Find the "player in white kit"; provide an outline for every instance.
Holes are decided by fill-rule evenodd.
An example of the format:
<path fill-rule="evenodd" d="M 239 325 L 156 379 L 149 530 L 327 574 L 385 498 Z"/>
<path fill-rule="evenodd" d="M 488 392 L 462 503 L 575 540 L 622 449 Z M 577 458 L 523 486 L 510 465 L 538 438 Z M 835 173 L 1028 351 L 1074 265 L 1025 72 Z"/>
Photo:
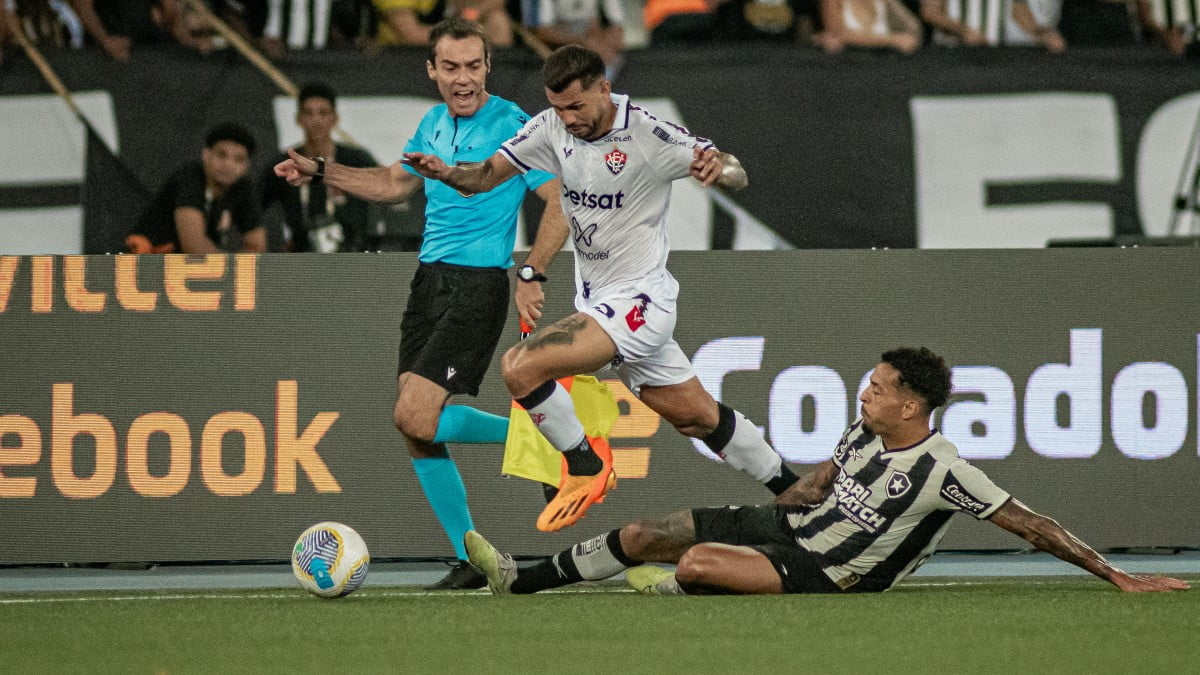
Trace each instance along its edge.
<path fill-rule="evenodd" d="M 665 219 L 673 181 L 690 176 L 707 186 L 739 191 L 747 185 L 747 174 L 736 158 L 677 125 L 656 119 L 621 95 L 613 95 L 600 56 L 585 47 L 567 46 L 554 51 L 543 66 L 543 79 L 551 108 L 540 113 L 484 163 L 449 167 L 437 157 L 407 152 L 404 160 L 418 172 L 469 194 L 487 191 L 518 173 L 540 168 L 562 178 L 562 206 L 570 221 L 575 250 L 578 311 L 508 350 L 501 361 L 504 378 L 513 398 L 523 405 L 545 438 L 564 455 L 564 473 L 557 495 L 538 519 L 539 530 L 554 531 L 574 523 L 615 484 L 611 451 L 603 439 L 586 438 L 568 393 L 554 380 L 615 364 L 620 378 L 641 400 L 685 435 L 701 439 L 730 465 L 743 470 L 779 495 L 797 479 L 746 417 L 717 401 L 701 386 L 689 361 L 673 338 L 679 284 L 666 268 L 669 249 Z M 541 269 L 518 268 L 519 281 L 544 280 Z"/>

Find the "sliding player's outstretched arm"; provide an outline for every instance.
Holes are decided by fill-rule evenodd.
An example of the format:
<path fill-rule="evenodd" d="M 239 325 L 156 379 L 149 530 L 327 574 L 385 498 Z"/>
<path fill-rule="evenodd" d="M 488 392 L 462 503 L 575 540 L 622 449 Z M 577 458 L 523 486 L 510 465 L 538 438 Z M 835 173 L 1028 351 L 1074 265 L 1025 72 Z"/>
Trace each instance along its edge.
<path fill-rule="evenodd" d="M 1052 519 L 1034 512 L 1012 497 L 989 518 L 993 523 L 1023 538 L 1038 548 L 1079 567 L 1113 584 L 1123 591 L 1136 592 L 1187 590 L 1190 584 L 1178 579 L 1167 577 L 1128 574 L 1112 565 L 1103 557 Z"/>
<path fill-rule="evenodd" d="M 471 195 L 489 191 L 500 184 L 517 174 L 517 169 L 498 153 L 493 155 L 483 162 L 466 163 L 455 166 L 449 166 L 437 156 L 416 152 L 403 153 L 402 161 L 424 177 L 441 181 L 465 195 Z"/>

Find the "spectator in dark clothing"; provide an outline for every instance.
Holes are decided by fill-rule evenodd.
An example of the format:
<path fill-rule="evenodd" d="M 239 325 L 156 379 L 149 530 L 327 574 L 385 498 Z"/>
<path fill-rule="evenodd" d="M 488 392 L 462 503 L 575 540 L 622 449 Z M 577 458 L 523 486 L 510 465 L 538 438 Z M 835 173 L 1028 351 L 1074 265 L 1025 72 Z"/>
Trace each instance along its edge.
<path fill-rule="evenodd" d="M 647 0 L 643 10 L 643 24 L 649 36 L 649 46 L 654 47 L 670 45 L 675 46 L 704 45 L 712 41 L 715 35 L 716 21 L 715 10 L 722 0 Z"/>
<path fill-rule="evenodd" d="M 373 211 L 369 202 L 328 186 L 324 181 L 293 187 L 274 173 L 273 166 L 288 158 L 285 151 L 274 160 L 262 178 L 262 204 L 265 209 L 277 203 L 283 208 L 286 227 L 284 241 L 286 250 L 302 252 L 366 251 L 370 230 L 370 216 Z M 335 91 L 325 83 L 311 83 L 301 88 L 298 97 L 297 124 L 304 130 L 304 141 L 293 149 L 305 157 L 322 157 L 327 161 L 357 168 L 372 167 L 379 165 L 370 153 L 361 148 L 334 142 L 332 134 L 338 123 Z"/>
<path fill-rule="evenodd" d="M 483 26 L 491 45 L 495 47 L 506 47 L 511 45 L 513 40 L 513 28 L 511 19 L 507 12 L 505 0 L 372 0 L 379 18 L 377 41 L 379 46 L 427 46 L 435 24 L 443 20 L 457 17 L 476 22 Z"/>
<path fill-rule="evenodd" d="M 173 253 L 266 252 L 266 238 L 252 184 L 247 175 L 255 142 L 249 130 L 237 123 L 223 123 L 212 128 L 208 133 L 200 160 L 189 162 L 172 174 L 144 212 L 134 232 L 127 240 L 127 249 L 133 253 Z"/>
<path fill-rule="evenodd" d="M 1116 47 L 1137 45 L 1144 40 L 1159 43 L 1175 54 L 1184 54 L 1184 32 L 1182 27 L 1167 27 L 1159 24 L 1155 18 L 1149 0 L 1063 0 L 1059 29 L 1069 47 Z"/>
<path fill-rule="evenodd" d="M 719 5 L 716 10 L 717 27 L 716 32 L 718 40 L 724 41 L 785 42 L 809 42 L 815 33 L 819 11 L 814 0 L 727 0 Z"/>
<path fill-rule="evenodd" d="M 265 22 L 262 32 L 261 48 L 270 58 L 280 58 L 289 50 L 313 49 L 317 50 L 341 46 L 354 45 L 370 21 L 374 19 L 370 0 L 267 0 Z"/>
<path fill-rule="evenodd" d="M 76 0 L 82 5 L 86 5 L 93 10 L 108 35 L 126 41 L 129 46 L 141 46 L 163 44 L 175 42 L 204 53 L 210 52 L 213 47 L 210 37 L 194 35 L 187 21 L 182 0 L 104 0 L 100 3 L 93 0 Z M 100 43 L 108 52 L 109 46 Z"/>

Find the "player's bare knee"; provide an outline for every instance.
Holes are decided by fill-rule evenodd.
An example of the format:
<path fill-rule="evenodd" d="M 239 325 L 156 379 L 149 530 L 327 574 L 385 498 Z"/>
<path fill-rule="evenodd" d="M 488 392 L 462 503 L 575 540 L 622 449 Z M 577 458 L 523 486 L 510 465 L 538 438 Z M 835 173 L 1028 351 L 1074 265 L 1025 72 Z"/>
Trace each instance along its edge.
<path fill-rule="evenodd" d="M 501 359 L 501 374 L 509 391 L 514 398 L 520 398 L 527 395 L 541 384 L 545 382 L 547 378 L 542 376 L 529 366 L 528 360 L 523 358 L 524 351 L 521 345 L 517 345 L 507 351 Z"/>
<path fill-rule="evenodd" d="M 410 421 L 406 422 L 397 421 L 397 429 L 408 439 L 415 442 L 423 444 L 429 444 L 433 442 L 436 435 L 436 427 L 432 427 Z"/>
<path fill-rule="evenodd" d="M 516 368 L 519 356 L 520 345 L 516 345 L 505 351 L 501 359 L 501 375 L 505 382 L 509 387 L 510 379 L 516 375 Z"/>
<path fill-rule="evenodd" d="M 432 423 L 430 416 L 421 413 L 425 412 L 407 405 L 401 401 L 395 406 L 393 420 L 396 429 L 407 438 L 419 443 L 426 444 L 433 442 L 437 429 L 437 416 L 432 416 Z"/>
<path fill-rule="evenodd" d="M 508 375 L 513 369 L 517 360 L 519 359 L 519 353 L 522 345 L 518 344 L 506 350 L 501 358 L 501 373 L 507 382 Z"/>
<path fill-rule="evenodd" d="M 676 577 L 681 585 L 705 585 L 714 566 L 714 558 L 712 548 L 707 544 L 702 543 L 691 547 L 682 555 L 677 564 Z"/>

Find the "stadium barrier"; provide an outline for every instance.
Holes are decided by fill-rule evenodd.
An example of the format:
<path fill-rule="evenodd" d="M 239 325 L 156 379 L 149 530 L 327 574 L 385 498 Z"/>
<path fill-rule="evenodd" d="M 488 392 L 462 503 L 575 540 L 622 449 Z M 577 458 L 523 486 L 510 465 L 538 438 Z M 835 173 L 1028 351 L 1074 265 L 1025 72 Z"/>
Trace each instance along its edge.
<path fill-rule="evenodd" d="M 5 349 L 0 431 L 0 564 L 115 561 L 283 560 L 298 532 L 317 520 L 340 520 L 359 529 L 376 557 L 449 556 L 452 552 L 423 497 L 392 419 L 399 324 L 416 258 L 414 254 L 0 257 L 0 341 Z M 1046 512 L 1096 547 L 1199 545 L 1198 386 L 1200 250 L 1155 247 L 1002 251 L 676 252 L 670 264 L 683 286 L 676 337 L 713 395 L 748 414 L 798 470 L 826 458 L 857 408 L 856 395 L 881 352 L 898 345 L 928 345 L 954 364 L 957 395 L 935 421 L 971 460 L 1033 509 Z M 534 521 L 544 502 L 537 483 L 501 476 L 499 446 L 452 446 L 450 451 L 462 468 L 477 526 L 505 549 L 521 554 L 547 553 L 635 518 L 690 507 L 766 501 L 764 488 L 724 466 L 665 424 L 614 381 L 622 415 L 612 435 L 621 484 L 576 527 L 551 535 L 536 531 Z M 953 549 L 1022 548 L 1020 539 L 962 515 L 942 546 Z M 571 312 L 571 260 L 561 255 L 548 272 L 546 320 Z M 511 406 L 494 363 L 476 405 L 503 415 Z"/>

